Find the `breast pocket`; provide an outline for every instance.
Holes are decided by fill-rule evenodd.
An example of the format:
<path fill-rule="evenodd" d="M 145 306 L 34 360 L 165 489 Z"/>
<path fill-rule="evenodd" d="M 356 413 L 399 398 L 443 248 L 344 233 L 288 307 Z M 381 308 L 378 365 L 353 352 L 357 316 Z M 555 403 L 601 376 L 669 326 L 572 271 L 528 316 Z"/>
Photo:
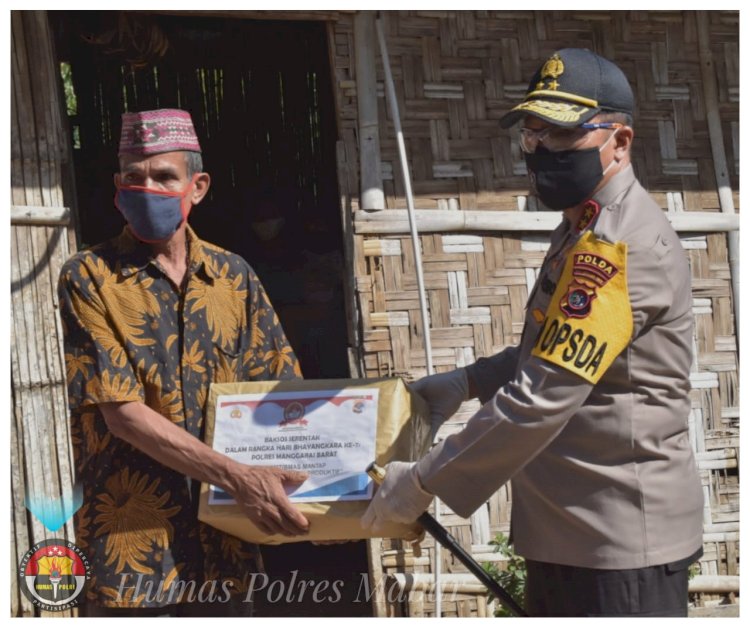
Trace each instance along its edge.
<path fill-rule="evenodd" d="M 212 367 L 211 380 L 212 383 L 225 383 L 241 381 L 242 352 L 239 348 L 231 347 L 231 349 L 224 348 L 218 345 L 214 344 L 211 362 Z"/>

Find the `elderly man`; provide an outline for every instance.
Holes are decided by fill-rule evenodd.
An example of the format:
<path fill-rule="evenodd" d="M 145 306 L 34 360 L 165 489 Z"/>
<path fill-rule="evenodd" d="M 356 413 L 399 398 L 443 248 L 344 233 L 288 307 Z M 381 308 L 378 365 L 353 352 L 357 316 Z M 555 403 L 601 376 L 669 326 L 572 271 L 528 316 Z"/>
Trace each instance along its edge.
<path fill-rule="evenodd" d="M 309 523 L 287 500 L 283 485 L 303 482 L 306 474 L 236 463 L 203 443 L 205 403 L 210 382 L 300 378 L 299 365 L 257 276 L 242 258 L 199 239 L 187 224 L 188 214 L 207 194 L 211 179 L 202 169 L 200 149 L 189 112 L 165 109 L 123 115 L 115 204 L 128 224 L 117 238 L 75 254 L 62 268 L 59 286 L 77 479 L 84 487 L 84 505 L 75 518 L 77 542 L 94 568 L 82 613 L 90 615 L 247 615 L 252 607 L 243 594 L 256 567 L 257 548 L 196 521 L 199 482 L 209 482 L 231 493 L 254 523 L 268 533 L 303 534 Z"/>
<path fill-rule="evenodd" d="M 550 246 L 527 304 L 525 325 L 520 344 L 468 367 L 422 379 L 414 386 L 429 402 L 434 422 L 440 423 L 455 413 L 462 401 L 477 395 L 484 405 L 462 431 L 445 439 L 416 464 L 391 463 L 386 480 L 363 519 L 376 527 L 381 520 L 415 520 L 436 494 L 461 516 L 468 516 L 509 479 L 513 479 L 512 536 L 516 550 L 527 562 L 526 610 L 539 616 L 678 616 L 687 614 L 687 567 L 702 554 L 702 491 L 688 436 L 689 390 L 693 322 L 688 264 L 679 240 L 660 208 L 639 184 L 631 166 L 633 95 L 624 73 L 611 62 L 585 49 L 562 49 L 552 55 L 533 76 L 525 100 L 500 120 L 505 128 L 521 120 L 520 141 L 535 194 L 547 208 L 563 210 L 564 220 L 551 236 Z"/>

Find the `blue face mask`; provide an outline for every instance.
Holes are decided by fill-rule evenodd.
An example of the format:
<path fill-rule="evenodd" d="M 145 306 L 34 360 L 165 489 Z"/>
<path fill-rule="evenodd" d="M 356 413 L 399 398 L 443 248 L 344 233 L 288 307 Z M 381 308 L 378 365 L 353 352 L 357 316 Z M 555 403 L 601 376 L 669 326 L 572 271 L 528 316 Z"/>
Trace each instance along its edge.
<path fill-rule="evenodd" d="M 118 185 L 115 197 L 115 205 L 125 218 L 132 232 L 139 240 L 149 243 L 159 243 L 168 240 L 182 225 L 186 221 L 191 208 L 192 204 L 187 198 L 195 183 L 195 177 L 182 192 L 172 192 L 157 190 L 139 186 L 126 186 Z"/>

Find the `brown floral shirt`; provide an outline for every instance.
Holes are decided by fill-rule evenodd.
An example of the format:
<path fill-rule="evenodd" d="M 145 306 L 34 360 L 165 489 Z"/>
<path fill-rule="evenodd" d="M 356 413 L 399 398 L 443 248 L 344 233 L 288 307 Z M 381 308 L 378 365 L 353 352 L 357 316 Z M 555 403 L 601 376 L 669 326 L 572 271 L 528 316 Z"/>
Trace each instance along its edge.
<path fill-rule="evenodd" d="M 110 433 L 96 404 L 106 402 L 141 401 L 202 440 L 204 431 L 204 411 L 210 382 L 287 379 L 301 377 L 299 365 L 256 274 L 242 258 L 201 240 L 188 228 L 189 259 L 184 288 L 178 289 L 149 254 L 149 248 L 135 240 L 126 227 L 117 238 L 75 254 L 62 268 L 59 284 L 59 298 L 64 331 L 66 365 L 77 481 L 83 485 L 84 501 L 75 518 L 76 541 L 93 565 L 86 600 L 98 605 L 120 607 L 156 607 L 177 602 L 180 594 L 189 595 L 191 580 L 196 594 L 203 583 L 206 596 L 213 583 L 217 596 L 246 590 L 250 576 L 256 569 L 257 548 L 197 521 L 198 485 Z"/>

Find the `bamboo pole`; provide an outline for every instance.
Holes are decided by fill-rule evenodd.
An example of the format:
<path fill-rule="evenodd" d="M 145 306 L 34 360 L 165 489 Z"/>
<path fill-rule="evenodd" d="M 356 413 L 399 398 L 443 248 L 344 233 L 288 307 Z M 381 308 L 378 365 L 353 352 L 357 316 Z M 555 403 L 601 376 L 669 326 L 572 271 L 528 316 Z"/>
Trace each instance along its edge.
<path fill-rule="evenodd" d="M 510 231 L 549 232 L 555 229 L 561 221 L 561 212 L 484 211 L 472 210 L 451 211 L 437 210 L 415 210 L 418 231 L 423 232 L 501 232 Z M 702 233 L 733 232 L 739 229 L 739 216 L 735 214 L 712 212 L 694 212 L 664 212 L 675 230 L 682 233 L 693 232 Z M 407 210 L 398 209 L 386 210 L 373 214 L 365 212 L 355 212 L 354 219 L 355 234 L 396 234 L 409 233 L 410 227 Z"/>
<path fill-rule="evenodd" d="M 374 11 L 359 11 L 354 19 L 354 33 L 357 100 L 360 158 L 360 178 L 361 184 L 360 203 L 363 210 L 383 210 L 385 205 L 380 157 L 376 74 L 374 48 Z"/>
<path fill-rule="evenodd" d="M 720 117 L 716 83 L 716 75 L 710 45 L 708 15 L 707 11 L 697 11 L 696 14 L 701 72 L 708 127 L 721 211 L 730 215 L 735 215 L 735 210 L 729 176 Z M 732 299 L 735 319 L 735 326 L 738 343 L 739 339 L 739 231 L 732 231 L 727 234 L 727 244 L 733 295 Z"/>
<path fill-rule="evenodd" d="M 391 71 L 387 46 L 379 14 L 376 20 L 376 29 L 383 65 L 386 95 L 391 109 L 393 122 L 396 136 L 407 204 L 409 225 L 414 256 L 421 317 L 422 322 L 427 374 L 434 374 L 430 329 L 430 323 L 428 314 L 420 244 L 416 222 L 413 195 L 404 138 L 401 126 L 398 104 L 395 92 L 395 86 Z M 436 588 L 435 613 L 437 617 L 441 617 L 442 601 L 440 583 L 442 557 L 439 543 L 435 543 L 433 550 L 435 561 L 433 574 Z M 439 499 L 436 495 L 433 502 L 435 518 L 439 522 L 441 506 Z"/>
<path fill-rule="evenodd" d="M 400 116 L 388 54 L 388 50 L 383 31 L 380 16 L 376 20 L 376 28 L 382 59 L 385 78 L 385 90 L 391 110 L 398 148 L 407 204 L 407 216 L 414 252 L 421 315 L 423 326 L 427 373 L 431 375 L 434 371 L 432 359 L 432 351 L 429 332 L 430 328 L 424 284 L 423 269 L 421 258 L 421 249 L 417 229 L 412 188 L 403 133 L 400 121 Z"/>
<path fill-rule="evenodd" d="M 367 540 L 368 576 L 370 580 L 370 589 L 373 593 L 372 600 L 372 604 L 375 617 L 386 617 L 387 613 L 386 598 L 383 589 L 380 585 L 384 576 L 383 571 L 383 564 L 381 563 L 382 545 L 382 539 L 378 538 L 372 538 Z"/>
<path fill-rule="evenodd" d="M 70 225 L 70 210 L 66 207 L 53 207 L 37 206 L 11 205 L 11 225 L 43 225 L 66 226 Z"/>
<path fill-rule="evenodd" d="M 361 353 L 362 344 L 359 333 L 360 325 L 356 288 L 355 271 L 354 231 L 352 217 L 349 182 L 346 164 L 346 149 L 343 141 L 336 141 L 336 153 L 337 171 L 339 186 L 339 201 L 343 234 L 343 252 L 345 273 L 343 279 L 348 346 L 349 370 L 352 377 L 363 377 L 364 369 Z"/>
<path fill-rule="evenodd" d="M 694 593 L 735 593 L 739 592 L 740 586 L 740 577 L 732 575 L 697 575 L 690 579 L 689 584 L 689 592 Z"/>

